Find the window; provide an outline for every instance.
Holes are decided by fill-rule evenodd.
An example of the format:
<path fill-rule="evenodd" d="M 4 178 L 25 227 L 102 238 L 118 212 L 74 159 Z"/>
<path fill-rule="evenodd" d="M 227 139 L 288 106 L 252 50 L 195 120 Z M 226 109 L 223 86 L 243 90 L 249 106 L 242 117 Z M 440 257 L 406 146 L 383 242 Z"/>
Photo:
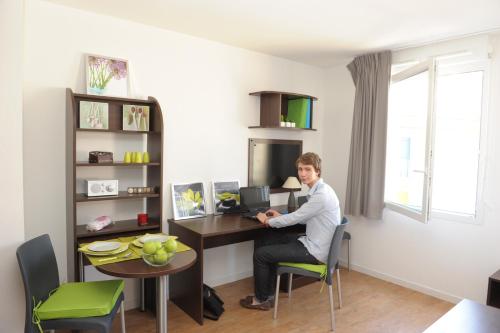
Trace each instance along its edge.
<path fill-rule="evenodd" d="M 393 70 L 389 95 L 386 166 L 385 195 L 386 206 L 421 221 L 425 222 L 430 218 L 439 218 L 470 221 L 475 221 L 478 211 L 478 202 L 481 185 L 481 146 L 484 139 L 481 120 L 484 116 L 485 87 L 487 62 L 458 59 L 441 59 L 437 58 L 402 69 Z"/>

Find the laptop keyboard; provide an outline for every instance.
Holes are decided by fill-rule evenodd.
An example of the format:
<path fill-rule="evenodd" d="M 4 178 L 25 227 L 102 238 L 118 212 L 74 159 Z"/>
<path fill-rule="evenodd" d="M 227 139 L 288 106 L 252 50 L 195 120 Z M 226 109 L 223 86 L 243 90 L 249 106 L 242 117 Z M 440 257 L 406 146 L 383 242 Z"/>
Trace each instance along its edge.
<path fill-rule="evenodd" d="M 265 212 L 270 208 L 266 208 L 265 207 L 261 208 L 253 209 L 247 212 L 243 213 L 242 214 L 243 217 L 245 217 L 249 218 L 256 219 L 257 214 L 260 212 L 263 213 Z"/>

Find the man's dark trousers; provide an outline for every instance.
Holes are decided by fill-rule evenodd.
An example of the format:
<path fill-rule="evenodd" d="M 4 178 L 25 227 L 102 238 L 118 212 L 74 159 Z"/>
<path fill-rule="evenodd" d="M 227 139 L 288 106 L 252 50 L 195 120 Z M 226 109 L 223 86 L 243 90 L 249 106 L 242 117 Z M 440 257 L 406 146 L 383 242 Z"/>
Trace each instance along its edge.
<path fill-rule="evenodd" d="M 267 235 L 254 241 L 254 255 L 253 259 L 254 271 L 255 297 L 260 301 L 266 301 L 269 297 L 274 295 L 276 280 L 276 271 L 278 262 L 294 262 L 301 263 L 318 264 L 318 260 L 310 254 L 302 242 L 298 241 L 298 234 L 287 234 L 276 231 L 278 230 L 269 229 Z"/>

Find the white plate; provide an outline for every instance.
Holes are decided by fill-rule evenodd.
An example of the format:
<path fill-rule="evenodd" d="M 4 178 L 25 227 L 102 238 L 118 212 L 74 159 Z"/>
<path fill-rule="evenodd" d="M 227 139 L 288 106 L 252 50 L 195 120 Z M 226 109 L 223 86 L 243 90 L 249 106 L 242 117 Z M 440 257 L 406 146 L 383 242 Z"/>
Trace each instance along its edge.
<path fill-rule="evenodd" d="M 119 242 L 108 242 L 105 241 L 101 242 L 97 242 L 93 243 L 88 246 L 88 249 L 95 252 L 106 252 L 115 250 L 120 248 L 123 245 Z"/>
<path fill-rule="evenodd" d="M 152 234 L 150 235 L 146 235 L 139 238 L 139 242 L 144 243 L 148 241 L 156 241 L 165 242 L 169 237 L 168 235 L 160 234 Z"/>
<path fill-rule="evenodd" d="M 94 256 L 110 256 L 118 254 L 128 250 L 128 244 L 124 243 L 119 249 L 112 251 L 106 252 L 102 252 L 86 251 L 81 251 L 87 255 Z"/>

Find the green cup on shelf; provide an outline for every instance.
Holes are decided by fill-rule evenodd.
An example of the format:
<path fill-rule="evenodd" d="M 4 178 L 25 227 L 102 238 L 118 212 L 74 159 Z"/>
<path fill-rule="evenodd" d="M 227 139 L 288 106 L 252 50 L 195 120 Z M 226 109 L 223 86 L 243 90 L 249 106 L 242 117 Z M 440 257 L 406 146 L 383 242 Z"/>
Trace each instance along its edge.
<path fill-rule="evenodd" d="M 125 152 L 124 158 L 123 162 L 126 163 L 131 163 L 132 161 L 132 159 L 131 152 Z"/>
<path fill-rule="evenodd" d="M 150 157 L 148 152 L 144 152 L 143 155 L 142 160 L 143 158 L 143 163 L 150 163 Z"/>
<path fill-rule="evenodd" d="M 142 153 L 140 152 L 136 152 L 135 161 L 135 163 L 143 163 Z"/>

